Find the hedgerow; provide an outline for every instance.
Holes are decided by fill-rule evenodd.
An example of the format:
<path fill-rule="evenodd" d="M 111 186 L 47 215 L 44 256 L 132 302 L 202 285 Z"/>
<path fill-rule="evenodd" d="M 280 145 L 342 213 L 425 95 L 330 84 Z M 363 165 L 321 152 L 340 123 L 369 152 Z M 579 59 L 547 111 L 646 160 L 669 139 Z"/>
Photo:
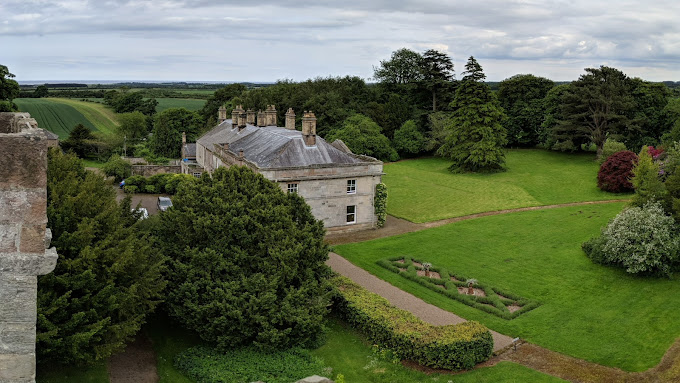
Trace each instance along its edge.
<path fill-rule="evenodd" d="M 428 367 L 454 370 L 469 369 L 475 365 L 488 359 L 493 353 L 493 339 L 489 330 L 478 322 L 470 321 L 455 325 L 434 326 L 424 322 L 409 312 L 394 307 L 385 299 L 364 289 L 347 278 L 335 275 L 330 281 L 337 289 L 335 300 L 335 306 L 347 322 L 364 332 L 371 341 L 379 345 L 390 349 L 401 358 L 411 360 Z"/>
<path fill-rule="evenodd" d="M 308 350 L 298 348 L 282 351 L 269 352 L 250 347 L 221 352 L 212 347 L 202 346 L 196 346 L 183 351 L 175 357 L 174 363 L 176 367 L 186 375 L 198 383 L 245 383 L 259 381 L 270 383 L 287 383 L 294 382 L 312 375 L 325 375 L 327 369 L 321 360 L 311 355 Z"/>
<path fill-rule="evenodd" d="M 430 272 L 436 272 L 440 274 L 440 278 L 431 278 L 417 275 L 417 271 L 423 269 L 414 265 L 413 262 L 422 263 L 422 261 L 406 256 L 398 256 L 390 258 L 377 261 L 377 264 L 405 278 L 418 283 L 445 296 L 480 310 L 508 320 L 513 319 L 540 306 L 538 302 L 518 296 L 510 292 L 478 282 L 475 283 L 474 288 L 483 290 L 486 296 L 466 295 L 458 292 L 458 287 L 468 287 L 466 276 L 453 273 L 444 268 L 434 266 L 430 268 Z M 520 306 L 517 311 L 509 312 L 508 306 Z"/>
<path fill-rule="evenodd" d="M 180 184 L 184 182 L 194 182 L 198 179 L 190 175 L 186 174 L 157 174 L 149 177 L 146 177 L 139 175 L 128 176 L 125 180 L 124 192 L 129 193 L 138 193 L 161 194 L 175 194 L 177 191 Z"/>

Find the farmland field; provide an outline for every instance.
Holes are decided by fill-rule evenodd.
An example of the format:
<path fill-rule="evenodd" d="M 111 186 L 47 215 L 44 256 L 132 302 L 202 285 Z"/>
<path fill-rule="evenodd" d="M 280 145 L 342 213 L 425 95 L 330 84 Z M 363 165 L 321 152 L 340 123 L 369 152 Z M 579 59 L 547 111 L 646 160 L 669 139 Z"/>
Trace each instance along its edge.
<path fill-rule="evenodd" d="M 94 124 L 78 110 L 72 106 L 67 104 L 55 102 L 48 99 L 19 98 L 14 100 L 21 111 L 30 113 L 32 117 L 36 119 L 40 127 L 50 131 L 58 135 L 60 139 L 66 139 L 71 131 L 77 124 L 81 124 L 93 131 L 98 131 Z"/>
<path fill-rule="evenodd" d="M 656 365 L 680 333 L 680 294 L 668 293 L 680 289 L 680 278 L 658 278 L 633 276 L 620 269 L 595 264 L 581 251 L 581 243 L 598 233 L 602 227 L 623 208 L 622 202 L 506 214 L 463 221 L 423 231 L 365 242 L 336 246 L 336 251 L 351 262 L 390 283 L 431 303 L 471 320 L 477 320 L 495 330 L 510 336 L 517 336 L 552 350 L 589 361 L 630 371 L 641 371 Z M 474 278 L 484 283 L 538 302 L 541 306 L 509 321 L 461 303 L 379 266 L 376 261 L 396 256 L 408 256 L 443 267 L 465 278 Z"/>
<path fill-rule="evenodd" d="M 427 158 L 408 160 L 385 164 L 383 181 L 388 187 L 388 214 L 414 222 L 424 222 L 489 211 L 574 202 L 627 198 L 626 194 L 620 195 L 604 192 L 597 188 L 597 180 L 598 164 L 593 160 L 594 154 L 568 154 L 535 149 L 508 150 L 506 157 L 508 170 L 506 172 L 491 174 L 453 174 L 446 169 L 450 166 L 450 161 L 440 158 Z"/>
<path fill-rule="evenodd" d="M 103 104 L 92 102 L 81 101 L 72 99 L 58 98 L 49 98 L 48 100 L 58 103 L 72 106 L 80 112 L 95 126 L 96 130 L 106 134 L 114 133 L 118 123 L 117 114 Z"/>
<path fill-rule="evenodd" d="M 165 110 L 172 108 L 185 108 L 192 111 L 196 111 L 201 109 L 207 100 L 195 99 L 166 98 L 157 98 L 158 104 L 156 108 L 157 114 Z"/>

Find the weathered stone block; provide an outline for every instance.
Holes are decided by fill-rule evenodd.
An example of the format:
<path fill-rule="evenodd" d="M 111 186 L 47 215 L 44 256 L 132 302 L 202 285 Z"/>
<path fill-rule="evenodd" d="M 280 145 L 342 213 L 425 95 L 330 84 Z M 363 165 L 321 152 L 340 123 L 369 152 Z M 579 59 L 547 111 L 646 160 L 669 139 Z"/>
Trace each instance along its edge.
<path fill-rule="evenodd" d="M 43 253 L 45 250 L 45 225 L 26 225 L 22 225 L 20 243 L 20 251 L 23 253 Z"/>
<path fill-rule="evenodd" d="M 29 354 L 0 354 L 0 383 L 32 383 L 35 379 L 35 353 Z"/>
<path fill-rule="evenodd" d="M 0 273 L 0 322 L 31 322 L 35 323 L 36 319 L 37 276 L 34 275 L 30 276 L 16 275 Z"/>
<path fill-rule="evenodd" d="M 35 322 L 8 322 L 0 323 L 0 354 L 29 354 L 35 352 L 36 332 L 36 327 Z"/>
<path fill-rule="evenodd" d="M 47 140 L 40 136 L 45 134 L 40 131 L 40 133 L 8 135 L 0 135 L 0 165 L 0 189 L 8 189 L 11 187 L 41 188 L 46 186 L 47 152 Z"/>
<path fill-rule="evenodd" d="M 0 223 L 0 256 L 2 256 L 2 253 L 12 253 L 17 251 L 17 243 L 19 232 L 19 224 L 4 223 Z"/>
<path fill-rule="evenodd" d="M 45 188 L 37 188 L 35 189 L 13 189 L 0 191 L 0 222 L 21 222 L 37 224 L 46 224 L 46 203 L 47 197 Z"/>

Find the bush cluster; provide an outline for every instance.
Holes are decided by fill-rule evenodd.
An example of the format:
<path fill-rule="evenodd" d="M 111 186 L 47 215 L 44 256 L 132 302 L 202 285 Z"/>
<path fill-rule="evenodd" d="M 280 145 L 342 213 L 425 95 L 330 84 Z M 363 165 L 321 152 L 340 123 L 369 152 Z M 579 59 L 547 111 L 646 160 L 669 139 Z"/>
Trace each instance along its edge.
<path fill-rule="evenodd" d="M 114 177 L 117 182 L 119 182 L 124 179 L 131 175 L 131 164 L 118 155 L 114 155 L 105 163 L 102 169 L 107 177 Z"/>
<path fill-rule="evenodd" d="M 600 165 L 605 162 L 608 158 L 614 154 L 622 151 L 626 151 L 627 149 L 626 145 L 623 143 L 610 138 L 608 138 L 605 142 L 603 146 L 603 150 L 601 155 L 598 160 Z"/>
<path fill-rule="evenodd" d="M 331 281 L 337 289 L 335 304 L 342 316 L 352 325 L 364 332 L 372 342 L 392 350 L 401 358 L 411 360 L 428 367 L 455 370 L 468 369 L 490 357 L 493 351 L 493 339 L 489 330 L 478 322 L 471 321 L 455 325 L 433 326 L 424 322 L 408 312 L 394 307 L 385 299 L 364 289 L 347 278 L 335 275 Z"/>
<path fill-rule="evenodd" d="M 298 348 L 282 351 L 269 352 L 250 347 L 221 352 L 214 348 L 205 346 L 196 346 L 183 351 L 175 357 L 174 363 L 176 367 L 186 375 L 198 383 L 223 383 L 263 381 L 269 383 L 287 383 L 294 382 L 312 375 L 325 375 L 327 369 L 321 360 L 311 355 L 309 351 Z"/>
<path fill-rule="evenodd" d="M 625 268 L 628 273 L 656 274 L 669 275 L 678 265 L 680 258 L 680 239 L 672 217 L 667 216 L 659 203 L 649 203 L 642 207 L 633 207 L 625 210 L 619 214 L 603 229 L 600 237 L 593 238 L 581 246 L 591 260 L 597 263 L 617 265 Z"/>
<path fill-rule="evenodd" d="M 399 256 L 376 262 L 381 266 L 406 278 L 457 301 L 502 318 L 510 320 L 539 306 L 538 302 L 523 298 L 512 293 L 477 282 L 473 287 L 484 290 L 486 296 L 472 296 L 458 293 L 457 287 L 467 287 L 466 281 L 469 279 L 459 274 L 454 274 L 444 268 L 433 266 L 428 269 L 441 275 L 439 279 L 420 276 L 416 272 L 424 268 L 413 265 L 413 261 L 423 264 L 422 261 L 408 257 Z M 519 310 L 511 312 L 506 308 L 511 305 L 521 306 Z M 405 272 L 400 268 L 406 268 Z M 451 276 L 457 280 L 451 280 Z M 402 263 L 398 263 L 401 259 Z"/>
<path fill-rule="evenodd" d="M 601 166 L 598 175 L 598 187 L 602 190 L 617 193 L 625 192 L 634 190 L 631 181 L 633 168 L 638 158 L 636 154 L 630 151 L 621 151 L 608 157 Z"/>
<path fill-rule="evenodd" d="M 148 177 L 137 175 L 131 176 L 125 179 L 124 191 L 127 193 L 171 194 L 175 194 L 178 190 L 180 184 L 187 182 L 196 182 L 196 178 L 191 175 L 183 174 L 158 174 Z"/>
<path fill-rule="evenodd" d="M 383 183 L 379 183 L 376 187 L 374 201 L 374 210 L 377 217 L 377 227 L 383 227 L 385 223 L 387 214 L 387 186 Z"/>

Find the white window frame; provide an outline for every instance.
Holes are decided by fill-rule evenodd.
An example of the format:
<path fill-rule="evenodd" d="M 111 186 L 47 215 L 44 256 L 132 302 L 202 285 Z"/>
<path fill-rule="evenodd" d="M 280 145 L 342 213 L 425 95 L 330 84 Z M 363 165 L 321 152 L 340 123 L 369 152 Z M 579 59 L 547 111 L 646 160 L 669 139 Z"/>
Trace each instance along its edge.
<path fill-rule="evenodd" d="M 287 192 L 290 193 L 296 193 L 296 195 L 299 191 L 299 183 L 288 183 L 287 186 Z"/>
<path fill-rule="evenodd" d="M 347 194 L 356 194 L 356 179 L 349 179 L 351 180 L 347 180 Z"/>
<path fill-rule="evenodd" d="M 357 205 L 350 205 L 346 206 L 346 224 L 355 224 L 357 221 Z M 353 219 L 352 221 L 349 220 L 351 215 Z M 352 208 L 352 212 L 350 212 L 350 208 Z"/>
<path fill-rule="evenodd" d="M 194 172 L 192 173 L 193 177 L 198 178 L 200 178 L 202 174 L 203 173 L 198 172 Z"/>

